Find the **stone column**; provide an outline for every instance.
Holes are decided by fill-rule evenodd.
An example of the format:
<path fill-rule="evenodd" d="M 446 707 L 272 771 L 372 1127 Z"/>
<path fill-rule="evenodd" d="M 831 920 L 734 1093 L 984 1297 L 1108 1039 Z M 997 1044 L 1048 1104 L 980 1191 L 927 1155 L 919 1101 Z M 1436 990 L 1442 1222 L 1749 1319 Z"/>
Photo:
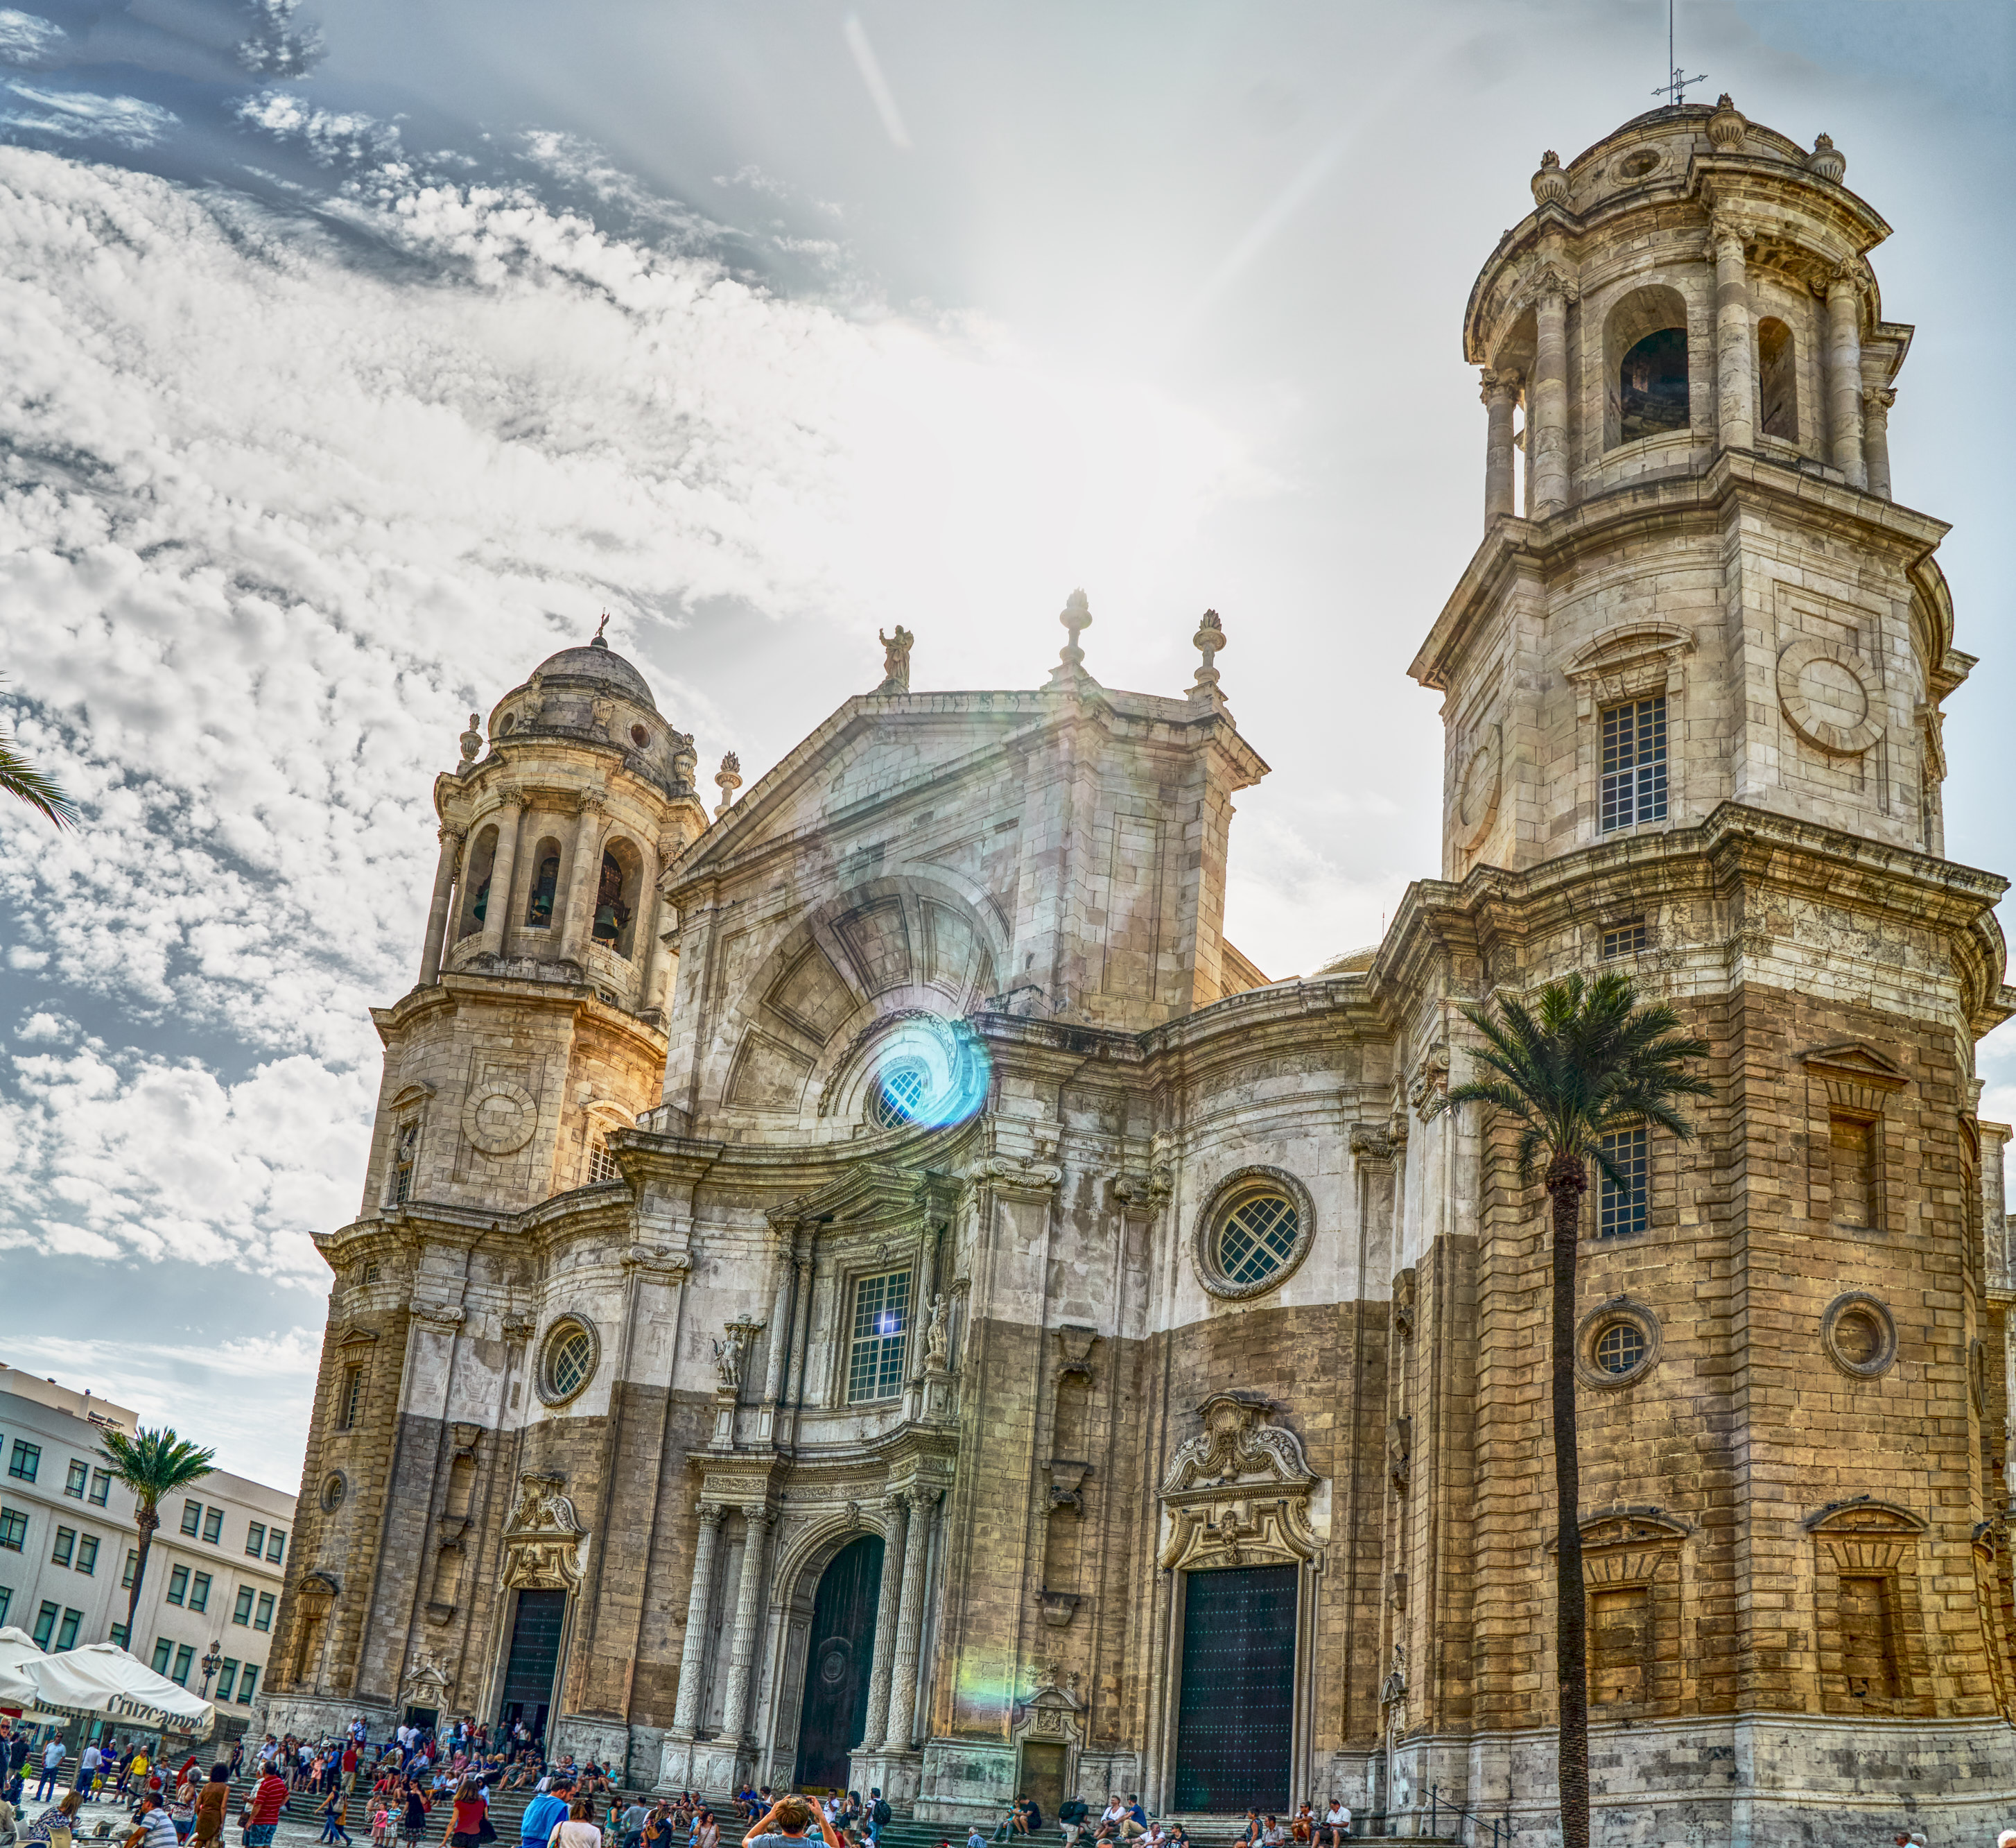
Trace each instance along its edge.
<path fill-rule="evenodd" d="M 705 1664 L 705 1630 L 718 1562 L 719 1532 L 725 1511 L 721 1504 L 704 1502 L 697 1505 L 700 1523 L 672 1726 L 674 1732 L 691 1738 L 699 1725 L 700 1706 Z"/>
<path fill-rule="evenodd" d="M 931 1524 L 931 1514 L 934 1498 L 923 1494 L 913 1493 L 904 1551 L 897 1637 L 891 1676 L 887 1730 L 883 1748 L 885 1752 L 907 1752 L 911 1749 L 924 1600 L 923 1582 Z"/>
<path fill-rule="evenodd" d="M 723 1715 L 723 1737 L 739 1742 L 744 1737 L 761 1609 L 765 1544 L 772 1513 L 766 1506 L 747 1510 L 747 1534 L 736 1601 Z"/>
<path fill-rule="evenodd" d="M 895 1650 L 903 1563 L 906 1551 L 902 1537 L 906 1528 L 906 1511 L 901 1500 L 891 1497 L 884 1502 L 888 1527 L 878 1596 L 874 1647 L 863 1735 L 864 1742 L 871 1751 L 880 1745 L 887 1731 L 890 1706 L 891 1666 Z"/>
<path fill-rule="evenodd" d="M 440 848 L 417 985 L 433 985 L 438 979 L 459 852 L 463 837 L 459 831 L 443 825 L 438 830 Z"/>
<path fill-rule="evenodd" d="M 1567 508 L 1569 478 L 1568 438 L 1568 402 L 1566 331 L 1567 288 L 1563 279 L 1550 272 L 1540 279 L 1536 301 L 1536 351 L 1532 384 L 1528 397 L 1528 465 L 1533 481 L 1532 510 L 1535 520 L 1544 519 Z"/>
<path fill-rule="evenodd" d="M 1514 513 L 1514 413 L 1520 380 L 1516 371 L 1484 369 L 1481 396 L 1487 409 L 1487 445 L 1485 468 L 1485 518 L 1487 531 L 1499 517 Z"/>
<path fill-rule="evenodd" d="M 1859 290 L 1852 273 L 1838 272 L 1826 290 L 1827 322 L 1825 358 L 1831 463 L 1858 489 L 1867 486 L 1867 474 L 1864 458 L 1859 337 Z"/>
<path fill-rule="evenodd" d="M 501 804 L 491 817 L 498 828 L 498 839 L 491 868 L 484 921 L 477 946 L 477 953 L 497 956 L 504 953 L 512 907 L 515 858 L 523 805 L 522 794 L 514 788 L 504 791 Z"/>
<path fill-rule="evenodd" d="M 1865 390 L 1863 398 L 1864 426 L 1864 449 L 1868 492 L 1886 500 L 1893 499 L 1887 433 L 1888 416 L 1897 395 L 1893 389 Z"/>
<path fill-rule="evenodd" d="M 1711 238 L 1715 275 L 1718 441 L 1723 448 L 1749 450 L 1756 447 L 1756 361 L 1743 238 L 1733 227 L 1719 220 L 1712 226 Z"/>
<path fill-rule="evenodd" d="M 564 960 L 582 961 L 592 929 L 594 905 L 599 877 L 603 804 L 598 797 L 583 797 L 571 849 L 571 861 L 559 954 Z"/>
<path fill-rule="evenodd" d="M 787 1371 L 795 1321 L 792 1286 L 796 1275 L 792 1252 L 797 1234 L 794 1223 L 777 1229 L 777 1248 L 772 1266 L 774 1281 L 773 1302 L 769 1322 L 770 1341 L 761 1402 L 773 1413 L 782 1406 L 786 1391 Z"/>

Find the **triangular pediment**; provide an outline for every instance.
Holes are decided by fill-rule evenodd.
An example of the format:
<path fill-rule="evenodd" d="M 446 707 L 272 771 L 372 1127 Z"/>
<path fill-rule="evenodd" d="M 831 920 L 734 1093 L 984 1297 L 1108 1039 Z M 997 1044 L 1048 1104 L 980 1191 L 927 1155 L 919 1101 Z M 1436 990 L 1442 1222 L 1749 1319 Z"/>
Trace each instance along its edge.
<path fill-rule="evenodd" d="M 375 1343 L 380 1338 L 376 1331 L 354 1323 L 346 1324 L 336 1337 L 333 1345 L 340 1349 L 357 1348 Z"/>
<path fill-rule="evenodd" d="M 1810 1072 L 1849 1079 L 1888 1089 L 1900 1088 L 1907 1082 L 1902 1068 L 1876 1049 L 1860 1041 L 1845 1041 L 1805 1051 L 1798 1056 Z"/>

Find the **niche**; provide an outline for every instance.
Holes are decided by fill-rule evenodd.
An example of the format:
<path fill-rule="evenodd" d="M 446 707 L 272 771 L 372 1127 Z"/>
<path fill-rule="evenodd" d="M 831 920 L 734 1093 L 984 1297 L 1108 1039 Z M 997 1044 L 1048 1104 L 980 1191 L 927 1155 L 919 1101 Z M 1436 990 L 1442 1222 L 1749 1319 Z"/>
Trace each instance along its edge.
<path fill-rule="evenodd" d="M 1055 1626 L 1067 1626 L 1082 1598 L 1077 1589 L 1083 1572 L 1085 1484 L 1093 1469 L 1085 1456 L 1090 1447 L 1092 1373 L 1089 1355 L 1099 1337 L 1093 1328 L 1067 1324 L 1057 1329 L 1060 1362 L 1053 1399 L 1051 1456 L 1045 1465 L 1049 1480 L 1041 1598 L 1045 1621 Z"/>
<path fill-rule="evenodd" d="M 1822 1709 L 1828 1713 L 1859 1716 L 1928 1715 L 1931 1710 L 1928 1658 L 1917 1591 L 1917 1540 L 1926 1525 L 1918 1515 L 1903 1508 L 1863 1497 L 1828 1508 L 1806 1521 L 1816 1543 L 1815 1598 Z"/>
<path fill-rule="evenodd" d="M 1766 317 L 1759 322 L 1757 331 L 1759 423 L 1762 434 L 1795 443 L 1798 439 L 1795 340 L 1791 330 L 1783 320 Z"/>
<path fill-rule="evenodd" d="M 494 823 L 481 830 L 470 852 L 463 883 L 464 896 L 461 918 L 456 934 L 459 941 L 482 930 L 488 909 L 491 882 L 499 838 L 498 829 Z"/>
<path fill-rule="evenodd" d="M 534 855 L 532 876 L 525 920 L 527 928 L 549 929 L 553 925 L 556 902 L 561 854 L 560 842 L 549 836 L 540 840 Z"/>

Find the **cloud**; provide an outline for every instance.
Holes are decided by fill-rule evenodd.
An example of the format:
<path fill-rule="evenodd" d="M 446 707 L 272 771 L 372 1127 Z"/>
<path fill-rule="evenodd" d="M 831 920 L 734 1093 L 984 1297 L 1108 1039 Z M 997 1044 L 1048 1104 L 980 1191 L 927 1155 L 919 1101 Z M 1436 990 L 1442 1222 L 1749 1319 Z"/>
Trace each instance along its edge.
<path fill-rule="evenodd" d="M 1308 974 L 1346 949 L 1379 941 L 1409 881 L 1406 874 L 1385 869 L 1353 869 L 1343 863 L 1287 815 L 1268 811 L 1258 798 L 1247 798 L 1239 816 L 1227 876 L 1225 934 L 1236 946 L 1258 942 L 1261 932 L 1289 957 L 1289 966 L 1264 967 L 1271 979 Z"/>
<path fill-rule="evenodd" d="M 99 1039 L 24 1043 L 0 1070 L 0 1244 L 319 1274 L 305 1234 L 354 1212 L 380 1051 L 365 1010 L 409 985 L 434 852 L 429 791 L 463 724 L 607 607 L 676 723 L 730 743 L 713 702 L 679 670 L 679 637 L 711 611 L 844 627 L 857 634 L 937 611 L 940 684 L 998 684 L 988 653 L 1003 633 L 1042 630 L 1070 582 L 1126 585 L 1137 609 L 1174 598 L 1204 510 L 1268 485 L 1222 430 L 1146 387 L 1049 376 L 982 324 L 856 319 L 765 292 L 684 239 L 626 235 L 520 190 L 412 178 L 393 127 L 271 95 L 248 105 L 267 131 L 322 150 L 347 175 L 341 195 L 299 212 L 16 147 L 0 156 L 0 611 L 7 612 L 5 706 L 24 748 L 83 802 L 87 824 L 65 834 L 0 809 L 0 886 L 27 1012 L 89 1018 Z M 778 660 L 773 688 L 815 722 L 833 696 Z"/>
<path fill-rule="evenodd" d="M 26 1371 L 56 1378 L 131 1409 L 149 1426 L 165 1424 L 218 1452 L 218 1467 L 293 1493 L 298 1486 L 320 1349 L 321 1330 L 296 1326 L 278 1335 L 210 1342 L 149 1339 L 128 1331 L 106 1337 L 25 1331 L 9 1335 L 1 1360 Z"/>
<path fill-rule="evenodd" d="M 11 80 L 0 88 L 27 106 L 0 106 L 0 125 L 20 133 L 43 135 L 67 142 L 96 141 L 136 151 L 157 142 L 179 119 L 168 109 L 128 95 L 103 96 L 92 92 L 41 90 Z"/>
<path fill-rule="evenodd" d="M 0 8 L 0 62 L 33 67 L 61 50 L 67 37 L 53 21 L 13 8 Z"/>

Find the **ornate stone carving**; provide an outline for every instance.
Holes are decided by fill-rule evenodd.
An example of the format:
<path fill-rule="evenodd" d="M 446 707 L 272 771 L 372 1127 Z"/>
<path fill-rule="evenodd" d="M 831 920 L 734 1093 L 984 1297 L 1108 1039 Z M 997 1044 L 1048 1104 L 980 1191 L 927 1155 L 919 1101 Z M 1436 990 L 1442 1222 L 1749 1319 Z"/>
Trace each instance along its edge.
<path fill-rule="evenodd" d="M 1411 1337 L 1415 1326 L 1417 1273 L 1409 1266 L 1396 1273 L 1393 1280 L 1392 1321 L 1395 1331 L 1404 1338 Z"/>
<path fill-rule="evenodd" d="M 1410 1478 L 1412 1435 L 1412 1418 L 1403 1414 L 1389 1422 L 1386 1437 L 1389 1471 L 1394 1486 L 1404 1490 L 1408 1486 Z"/>
<path fill-rule="evenodd" d="M 530 1093 L 517 1084 L 493 1080 L 471 1093 L 462 1112 L 462 1126 L 470 1144 L 484 1155 L 500 1157 L 516 1152 L 531 1140 L 538 1124 L 538 1104 Z"/>
<path fill-rule="evenodd" d="M 1350 1132 L 1349 1145 L 1352 1155 L 1361 1162 L 1391 1162 L 1395 1153 L 1393 1140 L 1385 1126 L 1367 1123 L 1354 1124 Z"/>
<path fill-rule="evenodd" d="M 931 1298 L 925 1331 L 923 1367 L 926 1372 L 942 1372 L 947 1369 L 949 1350 L 945 1296 L 939 1291 Z"/>
<path fill-rule="evenodd" d="M 1437 1112 L 1447 1092 L 1450 1067 L 1449 1053 L 1445 1043 L 1432 1046 L 1417 1064 L 1409 1082 L 1408 1098 L 1417 1116 L 1424 1122 Z"/>
<path fill-rule="evenodd" d="M 1543 153 L 1539 168 L 1531 178 L 1530 186 L 1536 207 L 1550 204 L 1559 205 L 1565 202 L 1570 190 L 1569 182 L 1557 152 L 1550 148 Z"/>
<path fill-rule="evenodd" d="M 1049 1478 L 1048 1499 L 1049 1511 L 1055 1513 L 1067 1507 L 1081 1518 L 1084 1515 L 1082 1484 L 1092 1469 L 1090 1462 L 1073 1460 L 1049 1459 L 1045 1466 Z"/>
<path fill-rule="evenodd" d="M 1714 113 L 1707 123 L 1708 137 L 1718 153 L 1732 153 L 1741 148 L 1748 127 L 1745 117 L 1735 108 L 1729 92 L 1719 95 Z"/>
<path fill-rule="evenodd" d="M 1299 1440 L 1291 1431 L 1269 1423 L 1273 1407 L 1264 1401 L 1230 1392 L 1207 1397 L 1197 1407 L 1204 1429 L 1175 1451 L 1160 1490 L 1169 1527 L 1157 1560 L 1162 1569 L 1298 1562 L 1316 1558 L 1319 1546 L 1309 1519 L 1309 1497 L 1318 1480 L 1308 1468 Z"/>
<path fill-rule="evenodd" d="M 1818 178 L 1837 184 L 1844 178 L 1846 164 L 1845 157 L 1837 148 L 1829 135 L 1823 132 L 1817 135 L 1813 151 L 1807 157 L 1805 164 L 1807 170 Z"/>
<path fill-rule="evenodd" d="M 1096 1330 L 1084 1325 L 1065 1324 L 1056 1329 L 1060 1356 L 1060 1381 L 1075 1378 L 1089 1384 L 1093 1376 L 1091 1352 L 1100 1338 Z"/>
<path fill-rule="evenodd" d="M 401 1684 L 412 1704 L 441 1709 L 448 1705 L 448 1697 L 455 1685 L 455 1678 L 430 1649 L 423 1648 L 418 1651 Z"/>
<path fill-rule="evenodd" d="M 732 1399 L 739 1394 L 747 1357 L 754 1335 L 766 1325 L 761 1321 L 740 1319 L 725 1325 L 725 1340 L 716 1338 L 711 1342 L 718 1376 L 717 1395 Z"/>
<path fill-rule="evenodd" d="M 692 1261 L 689 1253 L 664 1246 L 647 1247 L 634 1244 L 625 1251 L 622 1261 L 625 1269 L 636 1271 L 655 1281 L 675 1284 L 683 1282 L 689 1273 Z"/>
<path fill-rule="evenodd" d="M 1193 638 L 1193 645 L 1201 651 L 1201 660 L 1187 697 L 1194 701 L 1209 701 L 1215 697 L 1221 675 L 1215 665 L 1215 657 L 1228 646 L 1219 617 L 1216 611 L 1208 609 L 1200 619 L 1199 626 Z"/>
<path fill-rule="evenodd" d="M 469 715 L 468 727 L 459 738 L 462 773 L 466 774 L 473 765 L 481 751 L 484 741 L 481 727 L 480 714 L 472 711 Z"/>
<path fill-rule="evenodd" d="M 416 1301 L 412 1306 L 411 1313 L 414 1320 L 434 1327 L 452 1331 L 460 1328 L 465 1320 L 466 1312 L 462 1306 L 443 1302 L 423 1302 Z"/>
<path fill-rule="evenodd" d="M 1024 1161 L 999 1152 L 981 1161 L 970 1173 L 973 1180 L 993 1183 L 1000 1190 L 1012 1192 L 1043 1193 L 1054 1188 L 1064 1177 L 1062 1168 L 1051 1162 Z"/>
<path fill-rule="evenodd" d="M 566 1478 L 557 1475 L 527 1474 L 521 1478 L 520 1498 L 506 1528 L 503 1582 L 507 1588 L 578 1589 L 585 1572 L 588 1535 L 577 1518 L 572 1503 L 563 1493 Z"/>
<path fill-rule="evenodd" d="M 1859 652 L 1844 643 L 1804 636 L 1791 642 L 1780 654 L 1777 669 L 1777 689 L 1781 710 L 1795 732 L 1830 756 L 1856 756 L 1865 752 L 1885 734 L 1881 690 L 1875 668 Z"/>
<path fill-rule="evenodd" d="M 1113 1193 L 1132 1209 L 1150 1216 L 1161 1210 L 1173 1191 L 1172 1173 L 1168 1164 L 1160 1164 L 1145 1170 L 1122 1171 L 1113 1178 Z"/>

